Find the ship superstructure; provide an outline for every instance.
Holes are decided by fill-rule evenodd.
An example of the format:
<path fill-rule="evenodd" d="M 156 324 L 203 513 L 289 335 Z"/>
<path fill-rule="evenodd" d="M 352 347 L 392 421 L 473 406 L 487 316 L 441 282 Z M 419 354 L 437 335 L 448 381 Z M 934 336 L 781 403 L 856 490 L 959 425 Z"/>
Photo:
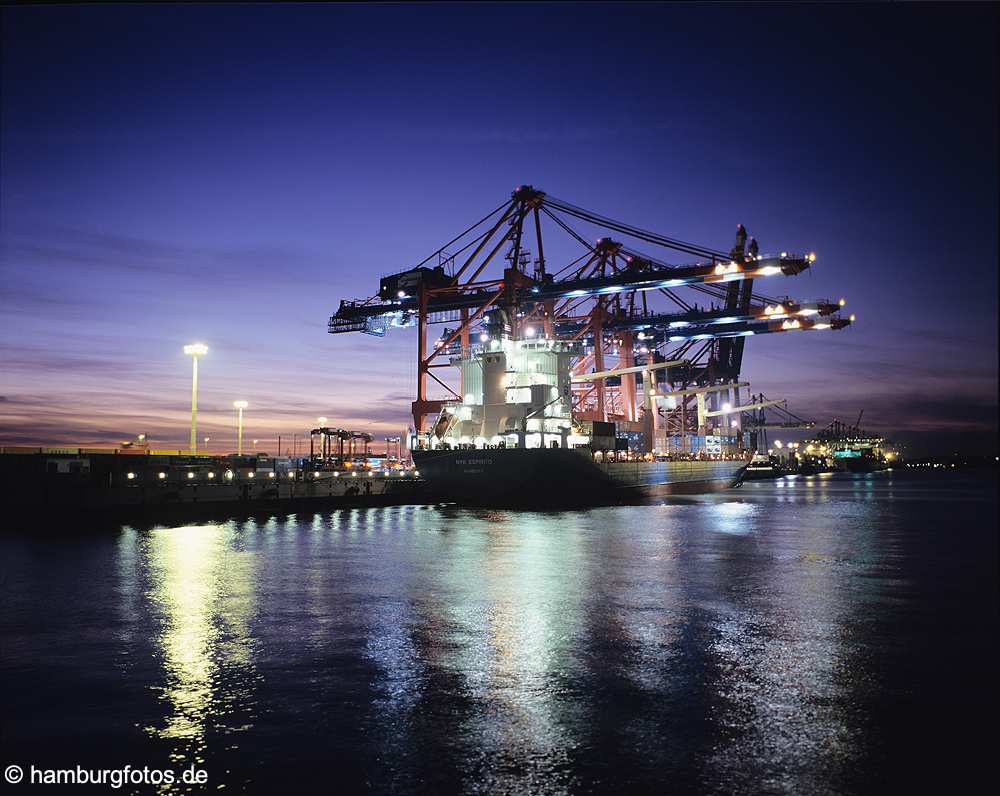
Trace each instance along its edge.
<path fill-rule="evenodd" d="M 473 504 L 504 505 L 513 503 L 584 504 L 685 491 L 706 491 L 728 487 L 736 481 L 746 464 L 742 456 L 724 455 L 657 459 L 653 454 L 637 455 L 627 447 L 627 438 L 618 437 L 614 423 L 575 420 L 572 411 L 572 364 L 581 354 L 581 346 L 573 341 L 528 338 L 515 341 L 505 334 L 482 334 L 481 342 L 466 354 L 450 360 L 462 373 L 463 399 L 446 402 L 430 431 L 411 435 L 411 454 L 417 468 L 444 499 Z M 495 321 L 489 327 L 495 331 L 504 325 Z"/>
<path fill-rule="evenodd" d="M 571 370 L 573 361 L 582 354 L 582 346 L 577 342 L 528 337 L 519 341 L 501 334 L 482 333 L 480 344 L 471 347 L 467 355 L 452 357 L 450 362 L 460 370 L 463 395 L 460 400 L 445 403 L 427 441 L 428 447 L 497 446 L 517 448 L 572 447 L 589 444 L 590 438 L 574 427 L 572 415 Z"/>

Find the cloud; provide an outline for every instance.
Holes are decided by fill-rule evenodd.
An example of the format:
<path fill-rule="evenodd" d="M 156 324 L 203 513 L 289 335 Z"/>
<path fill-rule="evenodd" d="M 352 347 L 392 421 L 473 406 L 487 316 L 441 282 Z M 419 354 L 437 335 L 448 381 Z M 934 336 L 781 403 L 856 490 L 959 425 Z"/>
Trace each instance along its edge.
<path fill-rule="evenodd" d="M 321 266 L 320 259 L 300 248 L 263 241 L 239 246 L 215 246 L 166 243 L 159 240 L 77 228 L 54 226 L 26 228 L 6 237 L 0 259 L 8 273 L 7 278 L 10 282 L 21 269 L 44 267 L 77 271 L 84 266 L 88 274 L 97 271 L 116 273 L 191 277 L 225 283 L 242 282 L 254 274 L 280 275 L 283 282 L 304 282 L 316 279 L 313 269 Z"/>
<path fill-rule="evenodd" d="M 57 353 L 34 348 L 0 344 L 0 352 L 3 362 L 3 371 L 8 373 L 18 371 L 23 372 L 61 374 L 92 374 L 108 376 L 120 375 L 127 366 L 131 371 L 135 370 L 125 360 L 70 353 Z"/>
<path fill-rule="evenodd" d="M 921 432 L 925 433 L 961 431 L 984 434 L 996 434 L 998 426 L 998 404 L 996 398 L 973 395 L 931 395 L 909 391 L 870 393 L 852 398 L 855 405 L 846 413 L 844 400 L 812 403 L 816 414 L 853 422 L 860 411 L 864 408 L 863 425 L 890 436 L 903 432 Z"/>
<path fill-rule="evenodd" d="M 9 280 L 0 285 L 0 301 L 8 311 L 12 309 L 21 309 L 39 313 L 52 312 L 66 313 L 80 311 L 95 306 L 96 301 L 68 294 L 64 291 L 48 289 Z"/>
<path fill-rule="evenodd" d="M 5 395 L 0 403 L 0 444 L 21 445 L 112 446 L 144 432 L 155 448 L 187 447 L 190 416 L 183 392 L 166 395 L 137 390 L 97 390 L 75 391 L 72 396 L 25 393 Z M 395 434 L 410 423 L 410 396 L 397 393 L 370 402 L 331 397 L 323 410 L 296 398 L 282 403 L 274 401 L 252 401 L 246 422 L 247 434 L 267 441 L 272 448 L 279 433 L 287 442 L 295 435 L 304 440 L 319 414 L 328 415 L 330 425 L 373 433 L 377 437 Z M 230 400 L 199 399 L 199 436 L 212 436 L 215 451 L 223 451 L 235 447 L 235 425 Z"/>

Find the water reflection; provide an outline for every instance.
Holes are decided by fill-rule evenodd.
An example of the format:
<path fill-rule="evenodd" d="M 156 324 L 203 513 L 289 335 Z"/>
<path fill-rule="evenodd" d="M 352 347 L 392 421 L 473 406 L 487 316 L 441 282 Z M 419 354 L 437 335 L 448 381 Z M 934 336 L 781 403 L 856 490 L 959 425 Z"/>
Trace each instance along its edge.
<path fill-rule="evenodd" d="M 144 728 L 151 736 L 170 741 L 170 760 L 179 764 L 203 763 L 210 736 L 225 736 L 251 728 L 254 720 L 252 693 L 256 681 L 252 653 L 254 644 L 250 627 L 256 603 L 254 588 L 256 562 L 254 554 L 241 549 L 240 533 L 253 533 L 256 526 L 251 523 L 240 529 L 233 523 L 153 529 L 145 536 L 142 546 L 149 582 L 147 597 L 158 628 L 156 639 L 165 680 L 158 688 L 167 715 Z"/>
<path fill-rule="evenodd" d="M 715 528 L 718 532 L 733 534 L 745 534 L 753 532 L 755 528 L 753 521 L 754 515 L 759 511 L 759 507 L 751 503 L 733 500 L 719 503 L 711 508 L 715 519 Z"/>
<path fill-rule="evenodd" d="M 576 744 L 572 726 L 560 721 L 563 702 L 561 682 L 571 664 L 569 648 L 581 616 L 580 583 L 565 576 L 579 561 L 578 514 L 551 515 L 499 513 L 484 517 L 462 532 L 477 535 L 481 552 L 480 565 L 463 580 L 464 602 L 471 610 L 464 610 L 451 667 L 463 677 L 468 693 L 480 707 L 464 720 L 462 731 L 479 742 L 484 776 L 491 791 L 531 790 L 552 793 L 567 792 L 571 783 L 566 770 L 567 758 Z"/>
<path fill-rule="evenodd" d="M 779 523 L 771 526 L 772 546 L 783 554 L 750 557 L 745 554 L 728 557 L 719 574 L 718 592 L 749 577 L 748 565 L 752 560 L 754 589 L 729 590 L 734 597 L 714 619 L 714 639 L 710 648 L 717 674 L 713 688 L 714 711 L 721 742 L 705 764 L 705 781 L 722 784 L 752 763 L 763 779 L 779 790 L 821 792 L 831 779 L 842 779 L 845 767 L 864 750 L 863 738 L 851 738 L 850 715 L 844 708 L 846 694 L 840 676 L 846 669 L 842 644 L 852 621 L 840 588 L 845 574 L 838 566 L 837 538 L 829 526 L 809 525 L 791 527 L 786 531 Z M 821 753 L 825 763 L 817 767 L 816 759 Z"/>
<path fill-rule="evenodd" d="M 847 634 L 834 514 L 804 529 L 795 515 L 767 510 L 750 495 L 737 500 L 725 497 L 680 501 L 653 508 L 622 508 L 553 515 L 494 512 L 395 513 L 391 523 L 411 541 L 424 542 L 380 563 L 377 600 L 367 606 L 366 656 L 377 666 L 375 713 L 382 753 L 394 761 L 393 787 L 402 786 L 420 765 L 405 760 L 428 750 L 419 737 L 430 695 L 447 686 L 456 705 L 454 735 L 462 741 L 458 767 L 468 775 L 462 786 L 502 791 L 571 792 L 592 764 L 588 750 L 600 750 L 617 760 L 623 785 L 649 783 L 672 771 L 682 786 L 717 789 L 751 760 L 760 772 L 785 771 L 788 781 L 815 785 L 808 764 L 817 748 L 859 749 L 843 711 L 840 642 Z M 383 512 L 351 514 L 347 524 L 368 532 L 386 521 Z M 698 750 L 704 765 L 690 768 L 691 750 Z M 768 500 L 781 502 L 783 493 L 771 492 Z M 827 764 L 849 759 L 829 754 Z"/>
<path fill-rule="evenodd" d="M 660 505 L 550 514 L 402 507 L 300 513 L 252 521 L 146 530 L 127 528 L 115 535 L 113 567 L 101 540 L 85 540 L 97 550 L 63 573 L 65 592 L 106 619 L 108 601 L 117 608 L 112 655 L 96 656 L 89 638 L 63 657 L 47 656 L 52 637 L 19 630 L 24 659 L 73 660 L 129 684 L 120 715 L 105 719 L 118 732 L 125 721 L 152 762 L 166 750 L 178 764 L 206 761 L 214 781 L 238 792 L 230 767 L 250 770 L 256 793 L 276 762 L 289 761 L 275 781 L 286 787 L 295 771 L 317 775 L 334 755 L 344 789 L 394 793 L 416 787 L 435 792 L 754 791 L 847 791 L 872 764 L 880 736 L 871 703 L 891 686 L 908 695 L 926 695 L 938 676 L 908 649 L 924 642 L 923 658 L 951 661 L 926 641 L 931 606 L 945 598 L 942 576 L 975 587 L 964 552 L 982 517 L 996 508 L 960 485 L 947 500 L 917 483 L 881 474 L 873 478 L 823 476 L 746 484 L 739 492 L 666 500 Z M 987 660 L 966 635 L 951 638 L 948 656 Z M 43 581 L 31 567 L 51 552 L 23 559 L 24 582 Z M 940 532 L 950 522 L 963 527 L 962 544 Z"/>

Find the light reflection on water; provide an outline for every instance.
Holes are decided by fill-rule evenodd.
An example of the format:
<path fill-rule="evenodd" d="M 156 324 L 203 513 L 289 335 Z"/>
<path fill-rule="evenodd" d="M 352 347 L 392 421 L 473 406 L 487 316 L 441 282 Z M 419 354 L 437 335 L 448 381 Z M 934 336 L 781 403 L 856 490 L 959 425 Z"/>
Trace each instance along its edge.
<path fill-rule="evenodd" d="M 209 730 L 215 735 L 236 733 L 251 728 L 253 692 L 256 680 L 252 657 L 253 639 L 248 625 L 255 609 L 256 554 L 241 549 L 241 543 L 233 522 L 221 524 L 151 529 L 141 540 L 141 565 L 150 584 L 146 595 L 156 627 L 155 640 L 164 673 L 162 684 L 150 686 L 158 691 L 166 710 L 161 720 L 143 727 L 149 735 L 171 741 L 170 761 L 183 764 L 204 763 Z M 251 535 L 259 530 L 252 519 L 240 531 Z"/>
<path fill-rule="evenodd" d="M 936 488 L 888 474 L 863 477 L 824 476 L 755 483 L 724 494 L 678 498 L 650 506 L 553 513 L 467 511 L 445 507 L 384 507 L 150 529 L 122 528 L 111 535 L 77 539 L 47 603 L 33 598 L 62 549 L 2 540 L 10 600 L 5 601 L 5 671 L 25 686 L 11 695 L 11 715 L 29 712 L 39 727 L 54 727 L 80 701 L 80 748 L 100 763 L 200 764 L 231 791 L 268 792 L 310 772 L 335 770 L 347 789 L 554 793 L 663 789 L 733 793 L 850 791 L 880 772 L 905 773 L 904 760 L 928 735 L 913 735 L 920 712 L 954 710 L 978 698 L 985 637 L 967 629 L 983 621 L 990 578 L 982 562 L 995 560 L 995 538 L 974 532 L 996 511 L 995 493 L 962 481 Z M 932 701 L 932 687 L 955 672 L 946 708 Z M 12 738 L 32 750 L 39 737 L 15 720 Z M 63 684 L 59 703 L 37 700 L 52 684 Z M 940 531 L 946 525 L 965 528 L 962 545 Z M 67 618 L 57 637 L 44 625 Z M 119 743 L 112 761 L 103 738 Z M 113 697 L 115 711 L 94 712 Z"/>

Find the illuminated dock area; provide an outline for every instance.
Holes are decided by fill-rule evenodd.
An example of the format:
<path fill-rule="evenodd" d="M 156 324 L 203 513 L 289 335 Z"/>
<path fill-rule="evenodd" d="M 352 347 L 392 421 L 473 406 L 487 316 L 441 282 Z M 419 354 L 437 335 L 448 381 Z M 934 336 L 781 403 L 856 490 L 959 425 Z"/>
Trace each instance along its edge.
<path fill-rule="evenodd" d="M 62 515 L 78 511 L 154 510 L 175 507 L 212 507 L 222 509 L 293 508 L 310 505 L 385 505 L 421 502 L 427 486 L 415 469 L 403 467 L 375 467 L 348 462 L 342 470 L 314 469 L 309 460 L 284 457 L 198 454 L 183 450 L 145 450 L 51 447 L 0 447 L 0 475 L 10 487 L 10 504 L 17 509 Z"/>

